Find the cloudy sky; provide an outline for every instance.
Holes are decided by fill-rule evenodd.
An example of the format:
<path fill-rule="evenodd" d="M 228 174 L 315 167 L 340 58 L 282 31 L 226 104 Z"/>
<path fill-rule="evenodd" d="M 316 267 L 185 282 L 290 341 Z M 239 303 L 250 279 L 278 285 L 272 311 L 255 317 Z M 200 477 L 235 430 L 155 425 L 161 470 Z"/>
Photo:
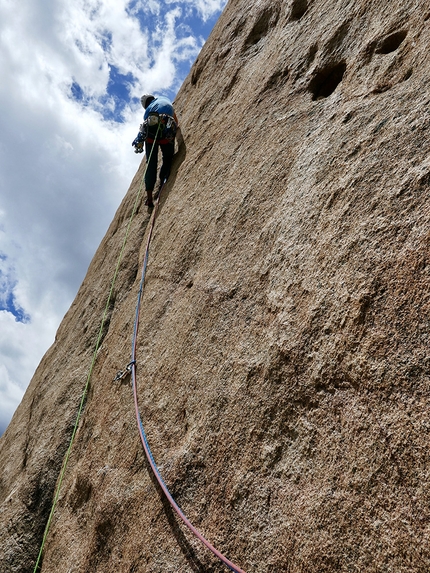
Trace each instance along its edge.
<path fill-rule="evenodd" d="M 226 3 L 226 0 L 30 0 L 0 0 L 0 376 L 0 436 L 6 427 L 44 353 L 52 343 L 59 324 L 77 292 L 91 259 L 131 181 L 141 159 L 131 147 L 143 114 L 139 99 L 142 93 L 164 94 L 173 99 Z"/>

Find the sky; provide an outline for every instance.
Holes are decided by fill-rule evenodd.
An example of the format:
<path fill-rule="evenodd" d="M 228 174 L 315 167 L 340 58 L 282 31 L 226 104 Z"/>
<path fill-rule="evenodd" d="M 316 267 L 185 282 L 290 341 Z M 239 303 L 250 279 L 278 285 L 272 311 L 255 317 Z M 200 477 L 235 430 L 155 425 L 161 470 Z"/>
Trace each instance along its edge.
<path fill-rule="evenodd" d="M 142 156 L 134 153 L 131 143 L 137 133 L 143 113 L 139 97 L 144 93 L 164 94 L 173 99 L 228 0 L 30 0 L 0 0 L 0 435 L 4 432 L 42 357 L 54 340 L 56 330 L 75 296 L 90 262 L 137 170 Z"/>

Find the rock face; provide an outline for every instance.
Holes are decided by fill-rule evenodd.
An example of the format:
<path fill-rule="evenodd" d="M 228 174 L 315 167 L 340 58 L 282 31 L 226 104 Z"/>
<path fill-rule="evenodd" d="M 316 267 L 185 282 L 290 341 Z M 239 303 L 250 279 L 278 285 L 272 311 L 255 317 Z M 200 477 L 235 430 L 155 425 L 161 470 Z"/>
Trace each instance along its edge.
<path fill-rule="evenodd" d="M 137 353 L 137 375 L 141 413 L 154 457 L 174 497 L 190 519 L 217 548 L 248 573 L 287 572 L 428 572 L 430 568 L 429 352 L 430 302 L 430 153 L 428 147 L 430 120 L 430 8 L 424 0 L 231 0 L 178 94 L 176 106 L 184 137 L 156 222 L 143 298 Z M 82 420 L 74 443 L 44 553 L 42 573 L 222 572 L 227 569 L 176 520 L 151 476 L 138 437 L 129 377 L 113 383 L 116 372 L 128 363 L 148 217 L 142 206 L 132 222 Z M 32 572 L 86 377 L 115 266 L 143 172 L 142 164 L 90 267 L 74 303 L 61 324 L 55 342 L 42 361 L 0 445 L 0 571 Z"/>

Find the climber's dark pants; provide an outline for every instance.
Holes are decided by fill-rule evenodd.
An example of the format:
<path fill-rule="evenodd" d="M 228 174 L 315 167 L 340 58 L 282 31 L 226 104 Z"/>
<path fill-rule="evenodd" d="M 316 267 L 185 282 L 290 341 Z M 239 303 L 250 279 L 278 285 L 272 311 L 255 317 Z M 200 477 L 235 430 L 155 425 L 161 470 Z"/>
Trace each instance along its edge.
<path fill-rule="evenodd" d="M 145 149 L 147 164 L 147 169 L 145 177 L 145 185 L 146 191 L 153 191 L 157 177 L 158 153 L 159 148 L 161 149 L 162 157 L 162 163 L 159 176 L 160 176 L 160 183 L 169 178 L 174 152 L 174 142 L 170 143 L 154 143 L 145 142 Z M 153 145 L 154 145 L 154 149 L 152 150 Z"/>

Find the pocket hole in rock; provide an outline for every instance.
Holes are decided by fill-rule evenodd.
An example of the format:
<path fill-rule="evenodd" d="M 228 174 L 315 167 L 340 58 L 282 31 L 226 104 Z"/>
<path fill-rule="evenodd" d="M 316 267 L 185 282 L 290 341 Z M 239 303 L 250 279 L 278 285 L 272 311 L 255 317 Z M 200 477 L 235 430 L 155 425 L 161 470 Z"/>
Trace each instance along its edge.
<path fill-rule="evenodd" d="M 264 10 L 255 23 L 245 43 L 245 47 L 248 48 L 258 43 L 262 38 L 266 36 L 268 32 L 271 25 L 272 19 L 274 15 L 274 8 L 269 8 Z"/>
<path fill-rule="evenodd" d="M 307 10 L 308 8 L 308 1 L 306 0 L 293 0 L 292 7 L 291 6 L 290 20 L 292 21 L 296 21 L 301 19 Z"/>
<path fill-rule="evenodd" d="M 405 30 L 400 30 L 388 35 L 384 39 L 380 41 L 375 51 L 380 54 L 387 54 L 393 52 L 398 49 L 406 37 L 408 32 Z"/>
<path fill-rule="evenodd" d="M 340 63 L 329 65 L 318 71 L 310 83 L 309 88 L 312 94 L 312 98 L 314 101 L 322 98 L 328 98 L 336 89 L 342 80 L 346 70 L 346 62 L 340 62 Z"/>
<path fill-rule="evenodd" d="M 318 46 L 317 44 L 313 44 L 309 49 L 307 56 L 307 66 L 310 67 L 310 66 L 313 62 L 318 51 Z"/>
<path fill-rule="evenodd" d="M 410 79 L 412 77 L 413 73 L 413 69 L 409 68 L 404 75 L 402 79 L 402 81 L 406 81 Z"/>
<path fill-rule="evenodd" d="M 205 62 L 201 61 L 198 57 L 191 71 L 191 83 L 194 87 L 196 85 L 200 77 L 205 65 Z"/>
<path fill-rule="evenodd" d="M 281 87 L 284 82 L 288 79 L 289 75 L 289 70 L 286 66 L 285 69 L 279 69 L 274 72 L 270 77 L 264 86 L 263 91 L 264 92 L 272 89 Z"/>

